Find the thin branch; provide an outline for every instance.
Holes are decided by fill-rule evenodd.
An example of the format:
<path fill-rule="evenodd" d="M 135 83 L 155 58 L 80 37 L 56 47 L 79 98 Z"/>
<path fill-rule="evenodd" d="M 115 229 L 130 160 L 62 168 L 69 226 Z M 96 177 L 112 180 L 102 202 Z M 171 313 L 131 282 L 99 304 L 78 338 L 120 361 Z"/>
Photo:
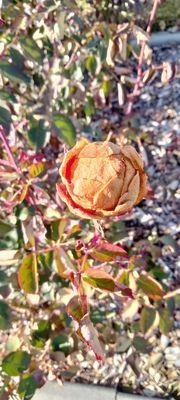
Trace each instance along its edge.
<path fill-rule="evenodd" d="M 132 110 L 133 105 L 136 99 L 140 92 L 140 88 L 142 87 L 142 82 L 141 82 L 143 74 L 143 70 L 142 70 L 144 58 L 144 53 L 147 42 L 145 39 L 144 41 L 142 41 L 137 70 L 137 78 L 132 95 L 132 97 L 128 104 L 127 110 L 126 111 L 126 115 L 130 115 Z M 148 35 L 151 33 L 152 26 L 155 19 L 158 6 L 160 2 L 160 0 L 154 0 L 154 2 L 150 15 L 148 25 L 146 31 Z"/>

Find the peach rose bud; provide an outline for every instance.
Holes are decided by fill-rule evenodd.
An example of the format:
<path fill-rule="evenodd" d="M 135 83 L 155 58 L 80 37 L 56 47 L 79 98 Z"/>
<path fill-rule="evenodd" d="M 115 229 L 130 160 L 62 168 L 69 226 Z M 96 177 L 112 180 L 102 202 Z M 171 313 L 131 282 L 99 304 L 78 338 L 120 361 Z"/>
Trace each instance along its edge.
<path fill-rule="evenodd" d="M 80 217 L 92 219 L 96 219 L 114 216 L 118 216 L 128 212 L 146 196 L 147 190 L 147 178 L 143 168 L 143 162 L 140 156 L 132 146 L 128 145 L 121 147 L 119 145 L 109 142 L 95 142 L 91 143 L 85 139 L 81 139 L 66 155 L 60 168 L 60 174 L 62 179 L 62 183 L 57 185 L 57 191 L 59 196 L 67 205 L 70 211 Z"/>

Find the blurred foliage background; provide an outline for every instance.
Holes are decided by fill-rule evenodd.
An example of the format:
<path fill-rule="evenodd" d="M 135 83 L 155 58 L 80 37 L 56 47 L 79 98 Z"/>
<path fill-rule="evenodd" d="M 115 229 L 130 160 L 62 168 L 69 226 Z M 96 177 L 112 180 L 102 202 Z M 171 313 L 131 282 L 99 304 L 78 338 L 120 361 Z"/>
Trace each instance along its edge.
<path fill-rule="evenodd" d="M 135 84 L 136 70 L 141 42 L 147 37 L 145 30 L 153 1 L 147 0 L 130 1 L 42 0 L 11 1 L 4 0 L 2 4 L 2 20 L 0 26 L 0 123 L 3 127 L 12 153 L 16 162 L 17 172 L 10 165 L 5 147 L 0 147 L 0 181 L 1 185 L 0 236 L 0 309 L 1 391 L 0 398 L 5 400 L 11 396 L 27 400 L 33 396 L 37 387 L 41 387 L 46 379 L 70 379 L 78 374 L 80 362 L 89 357 L 89 366 L 93 365 L 93 354 L 87 355 L 86 347 L 77 339 L 72 321 L 72 307 L 68 313 L 66 307 L 72 296 L 69 279 L 66 274 L 66 268 L 76 266 L 83 256 L 83 245 L 90 246 L 94 238 L 94 224 L 90 221 L 81 221 L 71 215 L 61 202 L 56 199 L 55 185 L 59 178 L 58 170 L 66 150 L 73 145 L 81 135 L 93 140 L 104 140 L 110 132 L 117 143 L 132 141 L 137 148 L 145 142 L 148 146 L 151 139 L 146 131 L 140 132 L 137 115 L 127 119 L 124 113 L 128 97 Z M 163 298 L 164 291 L 177 289 L 171 273 L 160 264 L 160 257 L 170 248 L 173 253 L 177 251 L 176 242 L 170 234 L 152 233 L 151 227 L 141 226 L 139 222 L 119 219 L 107 222 L 103 226 L 106 239 L 113 243 L 123 242 L 129 257 L 127 270 L 126 262 L 117 260 L 114 252 L 100 254 L 100 260 L 93 255 L 84 267 L 98 263 L 105 257 L 106 267 L 119 282 L 135 290 L 137 297 L 127 301 L 90 289 L 90 319 L 97 328 L 101 343 L 111 361 L 112 354 L 128 354 L 127 359 L 138 380 L 140 375 L 138 368 L 139 354 L 149 356 L 160 336 L 167 337 L 173 326 L 173 314 L 178 305 L 178 296 Z M 173 2 L 169 0 L 160 6 L 154 30 L 171 27 L 175 21 L 174 14 L 179 18 L 179 0 Z M 157 77 L 152 50 L 147 46 L 144 60 L 147 70 L 143 84 L 150 83 L 152 78 Z M 166 63 L 165 77 L 158 74 L 164 84 L 168 83 L 174 73 Z M 168 389 L 170 393 L 178 393 L 178 380 L 176 376 Z M 39 251 L 36 259 L 31 252 L 34 248 Z M 55 245 L 63 246 L 61 252 L 54 250 Z M 148 273 L 147 280 L 142 274 L 142 270 Z M 152 359 L 153 366 L 160 361 Z"/>

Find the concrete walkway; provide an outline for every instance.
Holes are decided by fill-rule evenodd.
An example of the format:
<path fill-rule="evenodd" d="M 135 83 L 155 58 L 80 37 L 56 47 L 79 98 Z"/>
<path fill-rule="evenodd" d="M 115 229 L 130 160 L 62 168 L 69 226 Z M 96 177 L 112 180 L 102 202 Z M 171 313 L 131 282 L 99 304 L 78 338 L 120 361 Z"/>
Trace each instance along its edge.
<path fill-rule="evenodd" d="M 55 382 L 48 382 L 45 386 L 38 390 L 32 400 L 92 400 L 146 400 L 151 398 L 150 397 L 146 397 L 128 394 L 122 393 L 116 393 L 116 390 L 112 388 L 103 387 L 101 386 L 80 384 L 76 383 L 66 383 L 62 386 L 60 386 Z M 154 397 L 150 399 L 156 400 L 161 400 Z"/>
<path fill-rule="evenodd" d="M 150 46 L 154 47 L 155 46 L 173 45 L 179 45 L 180 43 L 180 31 L 176 32 L 171 32 L 165 31 L 167 32 L 161 32 L 153 33 L 150 38 Z"/>

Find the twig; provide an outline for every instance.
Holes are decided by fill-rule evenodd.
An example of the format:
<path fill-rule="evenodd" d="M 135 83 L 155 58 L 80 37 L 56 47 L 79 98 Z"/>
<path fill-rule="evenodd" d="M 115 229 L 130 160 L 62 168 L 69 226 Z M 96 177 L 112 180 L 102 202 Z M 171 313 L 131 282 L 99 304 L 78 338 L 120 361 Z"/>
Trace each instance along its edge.
<path fill-rule="evenodd" d="M 6 138 L 5 135 L 4 129 L 0 124 L 0 138 L 2 141 L 6 150 L 8 157 L 12 167 L 15 169 L 18 174 L 21 172 L 16 163 L 14 159 L 13 155 Z"/>
<path fill-rule="evenodd" d="M 126 111 L 126 115 L 127 115 L 131 114 L 132 108 L 136 98 L 139 94 L 140 92 L 140 88 L 142 84 L 141 80 L 143 75 L 142 66 L 143 68 L 144 54 L 145 48 L 147 44 L 147 40 L 143 40 L 145 41 L 142 41 L 137 70 L 137 78 L 135 86 L 133 91 L 131 100 L 130 100 Z M 156 14 L 157 10 L 160 0 L 154 0 L 154 2 L 149 19 L 148 25 L 146 30 L 147 34 L 150 34 L 151 32 L 152 27 Z"/>
<path fill-rule="evenodd" d="M 46 248 L 40 249 L 35 252 L 37 255 L 46 253 L 50 251 L 59 250 L 60 248 L 60 247 L 72 245 L 73 243 L 73 241 L 68 241 L 66 242 L 60 243 L 56 245 L 53 246 L 53 245 Z"/>

